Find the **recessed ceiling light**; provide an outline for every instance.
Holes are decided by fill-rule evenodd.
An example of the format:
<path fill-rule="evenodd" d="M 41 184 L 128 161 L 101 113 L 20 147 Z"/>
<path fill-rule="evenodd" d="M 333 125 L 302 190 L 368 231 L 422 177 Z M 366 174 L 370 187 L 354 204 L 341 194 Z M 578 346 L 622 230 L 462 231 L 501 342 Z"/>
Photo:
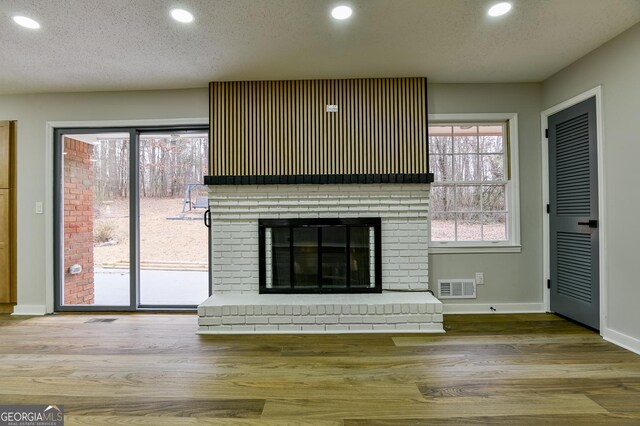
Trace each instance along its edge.
<path fill-rule="evenodd" d="M 494 5 L 488 11 L 488 15 L 494 17 L 501 16 L 507 13 L 511 10 L 512 6 L 511 3 L 506 2 L 502 2 Z"/>
<path fill-rule="evenodd" d="M 350 18 L 352 14 L 352 10 L 350 7 L 346 6 L 337 6 L 332 11 L 331 13 L 334 19 L 343 20 Z"/>
<path fill-rule="evenodd" d="M 22 16 L 14 16 L 13 19 L 17 24 L 26 28 L 33 29 L 38 29 L 40 28 L 40 24 L 36 21 L 30 18 Z"/>
<path fill-rule="evenodd" d="M 189 23 L 193 21 L 194 19 L 194 15 L 189 12 L 183 9 L 172 9 L 170 13 L 171 13 L 172 18 L 176 20 L 177 21 L 184 23 Z"/>

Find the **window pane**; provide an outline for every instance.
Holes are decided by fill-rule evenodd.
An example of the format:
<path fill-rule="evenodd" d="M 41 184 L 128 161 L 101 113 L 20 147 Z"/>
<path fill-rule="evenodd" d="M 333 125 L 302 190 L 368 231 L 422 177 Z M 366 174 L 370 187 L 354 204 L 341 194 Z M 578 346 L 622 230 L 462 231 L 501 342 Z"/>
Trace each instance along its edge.
<path fill-rule="evenodd" d="M 491 241 L 507 241 L 507 213 L 485 213 L 483 216 L 483 228 L 484 240 Z"/>
<path fill-rule="evenodd" d="M 472 154 L 468 154 L 464 155 L 454 155 L 454 180 L 459 181 L 474 181 L 479 180 L 480 176 L 478 168 L 478 163 L 479 159 L 478 155 Z"/>
<path fill-rule="evenodd" d="M 318 228 L 312 227 L 295 227 L 293 231 L 294 284 L 295 288 L 317 288 L 318 272 Z"/>
<path fill-rule="evenodd" d="M 482 211 L 506 211 L 505 194 L 505 185 L 484 185 L 482 189 Z"/>
<path fill-rule="evenodd" d="M 457 241 L 482 241 L 481 213 L 459 213 L 457 217 Z"/>
<path fill-rule="evenodd" d="M 451 181 L 453 176 L 452 161 L 453 156 L 449 155 L 431 155 L 430 153 L 429 157 L 430 167 L 430 171 L 434 173 L 434 179 L 436 182 L 443 181 Z"/>
<path fill-rule="evenodd" d="M 370 227 L 357 227 L 355 226 L 350 228 L 350 267 L 351 281 L 350 283 L 352 288 L 366 288 L 370 287 L 371 275 L 371 269 L 374 265 L 370 265 L 371 260 L 370 245 Z"/>
<path fill-rule="evenodd" d="M 429 150 L 430 154 L 443 154 L 452 153 L 452 130 L 451 126 L 429 126 Z"/>
<path fill-rule="evenodd" d="M 478 153 L 479 148 L 478 143 L 477 126 L 454 126 L 454 153 Z"/>
<path fill-rule="evenodd" d="M 480 152 L 485 153 L 503 153 L 503 140 L 501 135 L 487 135 L 483 136 L 481 133 L 480 139 Z M 499 127 L 500 132 L 503 127 Z M 481 128 L 481 132 L 484 130 Z"/>
<path fill-rule="evenodd" d="M 477 212 L 481 210 L 480 199 L 480 193 L 481 193 L 479 185 L 457 185 L 456 188 L 456 211 L 475 211 Z"/>
<path fill-rule="evenodd" d="M 455 209 L 454 190 L 453 186 L 440 186 L 432 185 L 431 193 L 430 206 L 432 212 L 443 212 L 452 211 Z"/>
<path fill-rule="evenodd" d="M 277 227 L 272 229 L 272 262 L 273 288 L 288 288 L 291 286 L 290 275 L 290 233 L 289 228 Z"/>
<path fill-rule="evenodd" d="M 482 180 L 487 181 L 505 180 L 504 165 L 504 156 L 500 154 L 495 155 L 481 155 L 482 169 Z"/>
<path fill-rule="evenodd" d="M 455 241 L 455 214 L 441 213 L 436 213 L 432 215 L 431 222 L 431 241 Z"/>
<path fill-rule="evenodd" d="M 321 228 L 322 238 L 322 287 L 329 288 L 346 288 L 347 260 L 346 254 L 347 238 L 347 228 L 344 226 L 329 226 Z M 368 233 L 367 235 L 367 243 L 368 241 Z"/>

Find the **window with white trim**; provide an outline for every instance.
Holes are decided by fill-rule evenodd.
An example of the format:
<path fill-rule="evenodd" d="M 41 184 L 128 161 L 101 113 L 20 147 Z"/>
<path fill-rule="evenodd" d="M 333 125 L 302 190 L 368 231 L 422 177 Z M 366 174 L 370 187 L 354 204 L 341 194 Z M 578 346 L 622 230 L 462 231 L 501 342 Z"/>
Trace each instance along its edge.
<path fill-rule="evenodd" d="M 451 116 L 451 121 L 432 120 L 429 129 L 429 153 L 430 169 L 434 174 L 434 181 L 431 186 L 431 237 L 432 247 L 474 247 L 517 246 L 519 242 L 518 210 L 517 161 L 512 156 L 517 155 L 516 126 L 516 115 L 491 115 L 474 119 L 467 116 Z"/>

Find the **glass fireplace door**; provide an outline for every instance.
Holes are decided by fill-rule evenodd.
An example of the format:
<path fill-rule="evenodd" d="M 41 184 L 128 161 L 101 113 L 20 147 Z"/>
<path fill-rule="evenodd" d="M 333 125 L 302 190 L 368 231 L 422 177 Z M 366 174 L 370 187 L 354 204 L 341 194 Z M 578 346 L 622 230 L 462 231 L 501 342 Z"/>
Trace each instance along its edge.
<path fill-rule="evenodd" d="M 322 293 L 377 292 L 381 291 L 381 268 L 380 219 L 322 219 L 260 220 L 259 234 L 260 244 L 260 292 L 265 293 Z"/>

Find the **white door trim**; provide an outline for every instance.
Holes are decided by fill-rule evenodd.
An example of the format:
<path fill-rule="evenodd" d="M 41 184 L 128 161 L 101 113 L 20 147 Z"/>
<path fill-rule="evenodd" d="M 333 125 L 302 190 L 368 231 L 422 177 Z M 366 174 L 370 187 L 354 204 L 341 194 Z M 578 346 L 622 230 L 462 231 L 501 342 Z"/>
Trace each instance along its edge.
<path fill-rule="evenodd" d="M 607 328 L 607 265 L 606 258 L 607 254 L 606 245 L 606 205 L 605 201 L 606 193 L 605 189 L 606 175 L 604 158 L 603 103 L 603 95 L 602 86 L 598 86 L 541 112 L 542 165 L 542 186 L 543 230 L 543 303 L 546 310 L 550 312 L 550 291 L 547 287 L 547 281 L 550 277 L 549 217 L 546 211 L 546 206 L 549 202 L 549 158 L 548 141 L 545 135 L 545 131 L 548 127 L 548 117 L 554 114 L 595 96 L 596 108 L 597 142 L 598 202 L 599 216 L 598 220 L 599 252 L 600 320 L 600 330 L 601 336 Z"/>
<path fill-rule="evenodd" d="M 55 128 L 89 128 L 124 127 L 165 126 L 192 125 L 209 125 L 209 118 L 185 118 L 183 119 L 154 119 L 132 120 L 55 121 L 46 121 L 45 138 L 46 143 L 45 156 L 45 182 L 49 183 L 45 187 L 45 260 L 46 284 L 45 313 L 53 313 L 54 309 L 54 256 L 53 247 L 54 235 L 53 212 L 53 183 L 54 179 L 53 168 L 54 161 L 53 134 Z"/>

